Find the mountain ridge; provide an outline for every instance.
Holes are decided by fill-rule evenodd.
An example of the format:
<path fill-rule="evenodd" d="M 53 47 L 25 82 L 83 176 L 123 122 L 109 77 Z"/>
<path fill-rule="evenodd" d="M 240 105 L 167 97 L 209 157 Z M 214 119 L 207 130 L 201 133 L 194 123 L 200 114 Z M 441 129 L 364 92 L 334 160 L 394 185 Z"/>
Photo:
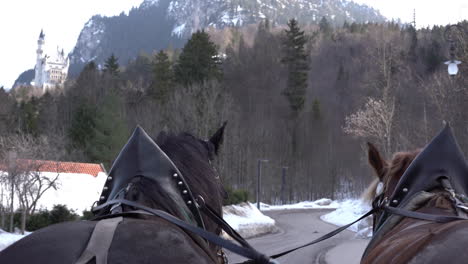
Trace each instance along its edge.
<path fill-rule="evenodd" d="M 327 17 L 332 24 L 341 26 L 345 21 L 351 23 L 382 22 L 386 20 L 378 11 L 365 5 L 361 5 L 347 0 L 209 0 L 144 0 L 140 6 L 129 11 L 127 15 L 122 12 L 119 16 L 105 17 L 96 14 L 86 23 L 78 38 L 76 46 L 70 55 L 71 59 L 70 72 L 72 76 L 77 74 L 87 62 L 94 61 L 100 66 L 111 54 L 115 54 L 123 65 L 141 52 L 151 53 L 155 50 L 164 49 L 170 46 L 177 48 L 182 47 L 191 34 L 197 30 L 211 27 L 220 29 L 227 27 L 242 26 L 257 23 L 268 18 L 273 23 L 280 25 L 284 24 L 293 17 L 306 24 L 317 24 L 322 17 Z"/>

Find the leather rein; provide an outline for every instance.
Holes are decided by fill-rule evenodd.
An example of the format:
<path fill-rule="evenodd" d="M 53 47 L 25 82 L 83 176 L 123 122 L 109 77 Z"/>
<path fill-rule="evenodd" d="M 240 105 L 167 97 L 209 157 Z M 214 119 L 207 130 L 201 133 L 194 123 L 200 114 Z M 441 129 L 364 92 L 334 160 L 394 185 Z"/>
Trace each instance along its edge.
<path fill-rule="evenodd" d="M 385 212 L 401 216 L 441 223 L 462 220 L 468 220 L 468 218 L 456 216 L 437 215 L 417 212 L 390 206 L 388 199 L 381 195 L 377 196 L 372 204 L 372 209 L 356 220 L 348 224 L 338 228 L 306 244 L 271 256 L 267 256 L 257 251 L 218 214 L 210 206 L 206 204 L 200 195 L 195 203 L 201 212 L 202 212 L 215 222 L 229 235 L 240 244 L 234 243 L 206 230 L 194 225 L 188 223 L 164 211 L 148 207 L 135 202 L 124 199 L 113 199 L 93 208 L 93 211 L 100 210 L 108 206 L 123 205 L 130 206 L 137 209 L 135 211 L 121 212 L 114 214 L 110 214 L 98 217 L 92 220 L 99 220 L 119 216 L 133 214 L 145 214 L 160 217 L 185 230 L 193 233 L 219 246 L 235 253 L 249 259 L 249 260 L 241 263 L 274 264 L 280 263 L 274 259 L 276 259 L 302 248 L 312 245 L 332 237 L 348 228 L 352 225 L 369 216 L 379 212 Z M 462 204 L 452 189 L 444 188 L 451 193 L 457 206 L 462 208 L 458 205 Z M 226 259 L 223 253 L 217 255 Z"/>

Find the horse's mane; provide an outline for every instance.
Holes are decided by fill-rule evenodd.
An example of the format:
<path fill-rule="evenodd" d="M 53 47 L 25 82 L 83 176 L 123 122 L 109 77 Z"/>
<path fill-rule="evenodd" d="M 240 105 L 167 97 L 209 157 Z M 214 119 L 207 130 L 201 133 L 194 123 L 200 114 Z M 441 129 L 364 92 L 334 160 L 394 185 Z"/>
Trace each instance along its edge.
<path fill-rule="evenodd" d="M 385 173 L 382 180 L 384 185 L 387 188 L 393 188 L 396 186 L 390 186 L 388 185 L 398 183 L 399 180 L 411 163 L 422 150 L 418 149 L 417 150 L 405 152 L 396 152 L 393 156 L 392 160 L 384 167 Z M 377 186 L 380 181 L 378 178 L 375 178 L 362 194 L 361 198 L 365 201 L 371 202 L 376 196 Z"/>
<path fill-rule="evenodd" d="M 173 162 L 185 178 L 194 195 L 201 195 L 210 206 L 217 210 L 221 214 L 222 201 L 224 192 L 220 179 L 210 161 L 215 156 L 215 147 L 211 142 L 199 140 L 190 134 L 186 133 L 182 133 L 178 135 L 168 135 L 163 139 L 158 138 L 157 143 Z"/>

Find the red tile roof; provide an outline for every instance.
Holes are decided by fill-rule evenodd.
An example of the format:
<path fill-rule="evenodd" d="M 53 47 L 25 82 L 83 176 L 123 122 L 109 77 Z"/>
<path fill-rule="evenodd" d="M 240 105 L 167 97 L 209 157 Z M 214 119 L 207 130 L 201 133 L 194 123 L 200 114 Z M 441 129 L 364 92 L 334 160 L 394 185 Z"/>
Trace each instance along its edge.
<path fill-rule="evenodd" d="M 17 164 L 20 168 L 24 170 L 44 172 L 63 173 L 71 173 L 88 174 L 97 177 L 99 172 L 105 172 L 104 168 L 99 164 L 88 163 L 66 162 L 57 161 L 41 160 L 18 159 Z M 4 164 L 0 164 L 0 170 L 6 171 L 8 167 Z"/>

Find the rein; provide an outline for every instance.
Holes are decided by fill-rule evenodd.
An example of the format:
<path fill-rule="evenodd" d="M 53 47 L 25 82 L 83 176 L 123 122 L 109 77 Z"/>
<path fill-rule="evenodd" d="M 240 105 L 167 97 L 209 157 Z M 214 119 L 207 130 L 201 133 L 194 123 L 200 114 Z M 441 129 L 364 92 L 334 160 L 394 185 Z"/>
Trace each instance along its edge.
<path fill-rule="evenodd" d="M 229 235 L 241 245 L 239 245 L 218 236 L 201 228 L 188 223 L 161 210 L 151 208 L 129 200 L 123 199 L 114 199 L 93 208 L 93 211 L 100 210 L 108 206 L 118 205 L 117 204 L 130 206 L 138 209 L 137 210 L 101 216 L 92 220 L 98 220 L 118 216 L 134 214 L 141 214 L 158 216 L 183 229 L 191 232 L 221 247 L 229 250 L 250 260 L 241 263 L 276 264 L 280 263 L 274 259 L 276 259 L 300 249 L 320 242 L 334 236 L 348 228 L 352 225 L 369 216 L 378 212 L 384 211 L 388 213 L 418 219 L 441 223 L 462 220 L 468 220 L 468 218 L 456 216 L 435 215 L 431 214 L 416 212 L 390 206 L 388 201 L 380 196 L 376 197 L 372 205 L 372 209 L 356 220 L 344 226 L 338 228 L 306 244 L 297 247 L 274 255 L 268 256 L 257 251 L 220 216 L 208 205 L 204 202 L 203 198 L 199 196 L 196 203 L 199 209 L 214 221 Z"/>
<path fill-rule="evenodd" d="M 92 209 L 95 211 L 100 210 L 106 207 L 118 204 L 130 206 L 139 209 L 133 211 L 117 213 L 98 217 L 92 220 L 99 220 L 112 217 L 139 214 L 151 215 L 160 217 L 183 229 L 198 235 L 207 240 L 215 244 L 231 251 L 237 254 L 249 259 L 249 260 L 241 263 L 276 264 L 280 262 L 274 260 L 297 250 L 317 243 L 332 237 L 343 231 L 352 225 L 361 220 L 376 212 L 376 209 L 373 209 L 367 213 L 351 223 L 336 229 L 306 244 L 271 256 L 267 256 L 257 251 L 220 216 L 208 205 L 204 203 L 204 199 L 197 199 L 197 204 L 200 210 L 204 213 L 220 226 L 224 231 L 240 244 L 240 246 L 228 240 L 222 238 L 201 228 L 185 222 L 161 210 L 151 208 L 129 200 L 123 199 L 113 199 Z"/>
<path fill-rule="evenodd" d="M 183 229 L 198 235 L 207 240 L 253 261 L 253 263 L 266 264 L 277 264 L 278 262 L 269 258 L 269 257 L 255 250 L 253 247 L 231 228 L 225 228 L 224 224 L 222 227 L 229 235 L 234 234 L 233 238 L 243 246 L 240 246 L 218 236 L 201 228 L 185 222 L 161 210 L 151 208 L 129 200 L 123 199 L 113 199 L 92 209 L 95 210 L 99 210 L 111 205 L 119 204 L 130 206 L 162 218 L 174 224 Z M 105 216 L 101 218 L 107 217 Z"/>

